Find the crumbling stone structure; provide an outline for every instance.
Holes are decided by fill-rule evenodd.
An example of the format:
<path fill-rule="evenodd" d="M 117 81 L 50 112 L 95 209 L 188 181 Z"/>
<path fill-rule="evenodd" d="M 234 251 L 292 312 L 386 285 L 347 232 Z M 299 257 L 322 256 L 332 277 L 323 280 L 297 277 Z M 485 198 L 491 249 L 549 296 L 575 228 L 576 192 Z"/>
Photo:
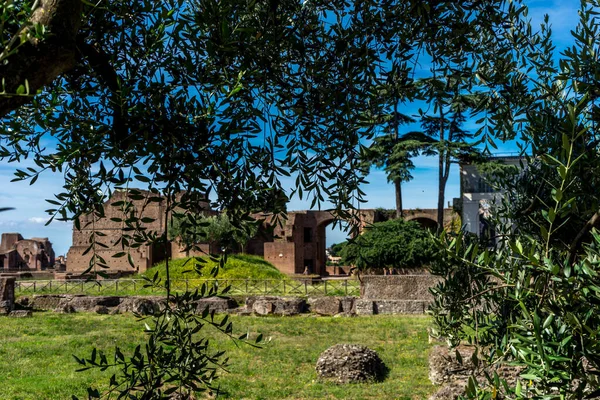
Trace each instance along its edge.
<path fill-rule="evenodd" d="M 331 380 L 337 383 L 357 383 L 375 381 L 381 381 L 384 379 L 388 369 L 376 352 L 364 346 L 353 344 L 337 344 L 327 349 L 320 355 L 316 365 L 316 371 L 319 378 L 326 380 Z"/>
<path fill-rule="evenodd" d="M 66 272 L 76 274 L 87 270 L 94 252 L 106 262 L 107 269 L 102 269 L 103 272 L 114 274 L 143 273 L 154 264 L 163 260 L 172 251 L 161 246 L 149 245 L 143 245 L 139 247 L 131 247 L 120 240 L 124 232 L 125 224 L 121 221 L 127 219 L 132 214 L 141 220 L 143 218 L 140 229 L 149 234 L 156 233 L 161 236 L 165 229 L 166 201 L 158 199 L 158 201 L 151 201 L 147 199 L 157 196 L 147 191 L 136 190 L 135 192 L 118 191 L 114 193 L 110 199 L 104 203 L 104 218 L 98 218 L 93 215 L 84 216 L 80 220 L 80 229 L 73 225 L 73 244 L 67 254 L 67 261 Z M 96 245 L 94 249 L 87 251 L 90 246 L 90 239 L 93 232 L 99 232 L 95 239 L 103 245 Z M 123 205 L 130 202 L 132 207 L 124 213 Z M 208 209 L 208 203 L 198 204 L 199 209 Z M 129 255 L 121 257 L 114 257 L 115 254 L 124 252 Z M 130 257 L 133 265 L 129 262 Z"/>
<path fill-rule="evenodd" d="M 15 293 L 14 289 L 15 285 L 15 280 L 14 276 L 9 278 L 0 278 L 0 315 L 8 314 L 14 309 Z"/>
<path fill-rule="evenodd" d="M 307 273 L 323 276 L 328 275 L 326 264 L 327 260 L 326 251 L 326 227 L 335 221 L 335 217 L 330 211 L 316 211 L 308 210 L 288 212 L 287 219 L 282 227 L 276 227 L 272 236 L 266 238 L 258 236 L 249 242 L 246 251 L 248 253 L 262 256 L 286 274 L 300 274 Z M 405 210 L 405 220 L 414 220 L 427 228 L 436 227 L 437 209 L 419 209 L 417 210 Z M 360 230 L 373 223 L 386 220 L 386 216 L 381 211 L 374 209 L 359 210 Z M 450 224 L 452 220 L 452 210 L 447 208 L 444 212 L 444 225 Z M 254 217 L 269 220 L 269 214 L 255 214 Z"/>
<path fill-rule="evenodd" d="M 55 255 L 50 241 L 46 238 L 37 238 L 25 239 L 18 233 L 3 233 L 0 246 L 0 259 L 2 267 L 5 272 L 16 271 L 41 271 L 53 267 L 55 262 Z"/>
<path fill-rule="evenodd" d="M 425 313 L 429 305 L 433 300 L 433 296 L 429 290 L 430 288 L 435 286 L 441 279 L 437 276 L 427 274 L 422 275 L 399 275 L 377 276 L 363 276 L 361 286 L 361 298 L 356 300 L 355 308 L 357 314 L 362 315 L 385 314 L 421 314 Z"/>
<path fill-rule="evenodd" d="M 121 205 L 126 201 L 131 201 L 136 217 L 154 221 L 141 224 L 144 230 L 161 234 L 164 230 L 166 206 L 163 201 L 148 202 L 137 199 L 133 200 L 126 192 L 121 191 L 115 193 L 104 205 L 105 217 L 98 219 L 88 215 L 80 220 L 81 229 L 73 228 L 73 244 L 67 255 L 67 272 L 76 273 L 84 271 L 89 267 L 92 251 L 86 252 L 90 245 L 91 234 L 95 231 L 103 235 L 96 238 L 107 247 L 96 246 L 95 253 L 106 261 L 109 273 L 122 272 L 126 273 L 143 272 L 169 254 L 174 258 L 189 256 L 202 256 L 205 252 L 214 253 L 220 250 L 213 244 L 200 245 L 202 251 L 185 252 L 179 244 L 173 243 L 168 252 L 153 246 L 143 246 L 136 248 L 125 246 L 119 241 L 124 224 L 118 221 L 127 217 L 116 203 Z M 335 221 L 335 216 L 329 211 L 308 211 L 288 211 L 287 218 L 282 226 L 270 227 L 271 214 L 259 213 L 253 215 L 255 219 L 265 220 L 265 227 L 247 243 L 243 251 L 248 254 L 259 255 L 276 266 L 282 272 L 290 275 L 307 273 L 324 276 L 328 274 L 326 263 L 326 227 Z M 425 226 L 435 225 L 436 210 L 406 210 L 406 220 L 415 220 Z M 386 216 L 380 210 L 369 209 L 358 211 L 361 229 L 375 222 L 385 220 Z M 132 268 L 127 257 L 114 258 L 113 254 L 127 251 L 133 262 Z M 198 208 L 207 213 L 216 213 L 209 209 L 208 203 L 201 203 Z M 451 209 L 444 211 L 448 222 L 452 220 Z M 137 191 L 145 198 L 149 192 Z"/>

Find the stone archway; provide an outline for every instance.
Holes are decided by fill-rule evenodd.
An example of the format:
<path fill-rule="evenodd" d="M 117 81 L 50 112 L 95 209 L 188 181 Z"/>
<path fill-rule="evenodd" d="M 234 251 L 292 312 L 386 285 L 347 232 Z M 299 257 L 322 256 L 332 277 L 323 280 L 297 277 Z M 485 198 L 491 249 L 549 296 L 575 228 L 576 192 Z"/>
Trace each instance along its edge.
<path fill-rule="evenodd" d="M 311 274 L 327 275 L 326 264 L 326 228 L 337 218 L 329 211 L 317 211 L 307 210 L 287 212 L 287 222 L 282 226 L 277 226 L 274 231 L 274 237 L 261 241 L 257 246 L 263 245 L 262 255 L 265 259 L 273 264 L 282 272 L 288 274 L 302 274 L 307 266 Z M 437 228 L 436 218 L 437 210 L 433 209 L 419 209 L 417 210 L 405 210 L 406 220 L 415 220 L 426 227 Z M 368 225 L 385 219 L 384 214 L 375 209 L 358 210 L 361 230 Z M 445 210 L 445 219 L 451 220 L 451 210 Z M 256 218 L 264 219 L 269 214 L 256 214 Z"/>
<path fill-rule="evenodd" d="M 326 227 L 335 221 L 336 217 L 329 211 L 308 211 L 295 211 L 287 213 L 287 220 L 284 226 L 278 227 L 275 232 L 276 236 L 272 241 L 264 242 L 264 249 L 263 253 L 265 260 L 271 262 L 281 271 L 288 274 L 302 274 L 307 268 L 311 274 L 326 275 Z M 362 227 L 377 221 L 378 212 L 374 210 L 360 210 L 359 220 Z"/>

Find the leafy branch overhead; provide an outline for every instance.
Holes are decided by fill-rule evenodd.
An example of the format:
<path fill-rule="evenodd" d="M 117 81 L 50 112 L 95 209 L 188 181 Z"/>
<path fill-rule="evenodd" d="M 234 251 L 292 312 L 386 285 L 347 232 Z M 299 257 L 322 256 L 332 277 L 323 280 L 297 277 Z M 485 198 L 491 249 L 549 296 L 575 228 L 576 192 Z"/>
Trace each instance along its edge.
<path fill-rule="evenodd" d="M 495 137 L 514 139 L 536 96 L 529 96 L 517 62 L 509 56 L 515 48 L 538 39 L 529 33 L 520 1 L 426 1 L 268 0 L 101 0 L 96 3 L 77 0 L 25 0 L 0 3 L 0 119 L 0 159 L 18 163 L 26 159 L 34 165 L 16 171 L 16 179 L 35 183 L 47 170 L 63 175 L 65 184 L 49 201 L 51 217 L 92 227 L 89 248 L 92 264 L 104 264 L 95 249 L 107 245 L 95 224 L 105 216 L 103 204 L 117 189 L 127 191 L 128 198 L 120 202 L 123 252 L 146 245 L 169 246 L 168 221 L 162 221 L 163 233 L 146 230 L 142 209 L 159 202 L 167 214 L 199 215 L 208 208 L 226 212 L 233 225 L 239 228 L 252 211 L 284 212 L 290 195 L 310 200 L 314 208 L 330 203 L 336 214 L 351 220 L 355 234 L 359 226 L 352 209 L 364 201 L 361 147 L 379 134 L 383 124 L 393 128 L 394 140 L 399 139 L 399 105 L 417 98 L 425 99 L 431 109 L 423 111 L 425 133 L 436 140 L 426 148 L 438 152 L 440 163 L 439 209 L 443 209 L 449 161 L 464 150 L 453 145 L 467 136 L 459 127 L 467 113 L 481 119 L 481 128 L 474 132 L 485 143 L 492 144 Z M 121 368 L 110 389 L 122 397 L 164 398 L 174 392 L 182 396 L 214 387 L 215 372 L 225 356 L 208 352 L 208 340 L 195 336 L 206 325 L 231 334 L 227 318 L 215 323 L 210 315 L 193 316 L 193 300 L 223 292 L 206 286 L 198 293 L 179 297 L 170 292 L 168 266 L 165 283 L 168 294 L 165 307 L 150 320 L 148 344 L 128 358 L 115 354 L 115 362 L 94 352 L 90 358 L 79 360 L 82 366 L 103 369 L 112 363 Z M 391 177 L 397 181 L 408 177 L 410 155 L 391 149 Z M 425 56 L 432 60 L 427 78 L 414 77 Z M 183 234 L 195 235 L 197 227 L 191 222 Z M 380 119 L 384 114 L 393 116 L 394 123 Z M 143 203 L 141 211 L 132 206 L 133 200 Z M 472 94 L 462 109 L 457 105 Z M 156 277 L 148 285 L 161 284 Z M 540 68 L 540 77 L 550 73 Z"/>
<path fill-rule="evenodd" d="M 433 291 L 437 298 L 431 309 L 439 332 L 453 343 L 468 342 L 483 350 L 479 353 L 490 366 L 516 366 L 518 378 L 513 385 L 501 373 L 470 380 L 464 398 L 485 399 L 498 397 L 520 399 L 594 399 L 600 394 L 600 383 L 596 372 L 600 367 L 600 348 L 598 340 L 600 285 L 599 275 L 600 225 L 598 182 L 599 151 L 598 146 L 597 82 L 590 72 L 597 67 L 597 50 L 600 39 L 597 16 L 600 2 L 581 2 L 579 25 L 573 32 L 574 44 L 563 53 L 558 63 L 554 63 L 554 48 L 547 19 L 534 39 L 525 30 L 516 38 L 525 46 L 516 50 L 510 63 L 518 66 L 506 82 L 505 93 L 511 93 L 516 111 L 523 114 L 516 126 L 522 134 L 524 159 L 519 171 L 492 166 L 486 170 L 498 175 L 496 181 L 505 192 L 493 215 L 497 243 L 493 248 L 484 247 L 462 234 L 456 237 L 442 236 L 437 245 L 443 250 L 431 271 L 444 279 Z M 526 87 L 527 96 L 512 96 Z"/>

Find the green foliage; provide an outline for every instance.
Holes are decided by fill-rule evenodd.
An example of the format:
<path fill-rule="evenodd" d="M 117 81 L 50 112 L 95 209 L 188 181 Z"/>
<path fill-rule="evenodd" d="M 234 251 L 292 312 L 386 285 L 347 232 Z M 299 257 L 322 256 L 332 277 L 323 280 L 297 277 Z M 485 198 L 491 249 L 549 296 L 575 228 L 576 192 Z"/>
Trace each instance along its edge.
<path fill-rule="evenodd" d="M 398 130 L 398 125 L 414 122 L 415 121 L 411 118 L 396 112 L 388 118 L 391 126 L 393 126 L 393 133 L 389 133 L 375 138 L 370 146 L 365 148 L 361 156 L 361 166 L 364 170 L 365 174 L 368 174 L 370 167 L 382 168 L 386 172 L 388 182 L 394 182 L 396 193 L 396 217 L 402 217 L 402 201 L 401 184 L 412 179 L 410 172 L 415 167 L 410 158 L 418 154 L 418 147 L 410 147 L 406 145 L 404 136 L 400 136 Z"/>
<path fill-rule="evenodd" d="M 435 248 L 429 232 L 413 221 L 406 221 L 398 219 L 374 224 L 366 229 L 365 232 L 345 245 L 341 253 L 343 258 L 342 264 L 351 265 L 360 270 L 371 268 L 418 268 L 429 264 L 435 255 Z"/>
<path fill-rule="evenodd" d="M 230 279 L 247 279 L 260 280 L 271 279 L 280 280 L 287 279 L 286 275 L 281 273 L 275 266 L 258 256 L 239 254 L 227 255 L 227 260 L 219 272 L 218 278 L 223 280 Z M 170 261 L 169 266 L 170 279 L 211 279 L 210 271 L 219 264 L 218 262 L 208 257 L 193 257 L 180 259 Z M 157 264 L 145 272 L 143 276 L 151 277 L 158 273 L 158 277 L 166 279 L 166 272 L 165 261 Z"/>
<path fill-rule="evenodd" d="M 597 12 L 600 2 L 582 2 L 579 27 L 574 31 L 575 45 L 566 51 L 557 68 L 551 62 L 553 48 L 547 25 L 543 25 L 540 36 L 528 43 L 524 57 L 517 57 L 533 72 L 529 75 L 516 74 L 515 79 L 529 88 L 526 95 L 510 97 L 524 115 L 515 128 L 521 132 L 532 155 L 526 157 L 525 168 L 518 179 L 508 179 L 503 183 L 508 192 L 496 213 L 497 246 L 492 249 L 481 246 L 461 234 L 454 238 L 442 235 L 439 244 L 444 250 L 439 261 L 432 266 L 432 271 L 445 279 L 434 290 L 436 297 L 432 310 L 439 332 L 456 344 L 462 340 L 472 342 L 483 351 L 479 353 L 493 364 L 507 363 L 523 368 L 518 382 L 512 388 L 504 380 L 492 376 L 485 382 L 471 381 L 465 394 L 469 398 L 485 399 L 494 398 L 495 394 L 514 399 L 572 399 L 595 398 L 600 392 L 597 372 L 600 368 L 600 236 L 596 228 L 600 227 L 600 212 L 595 174 L 600 164 L 600 154 L 597 136 L 597 83 L 589 72 L 596 67 L 595 56 L 600 39 Z M 525 31 L 521 39 L 528 37 Z"/>
<path fill-rule="evenodd" d="M 342 243 L 337 243 L 330 246 L 330 255 L 334 257 L 342 256 L 341 255 L 342 253 L 347 244 L 347 242 L 340 242 Z"/>
<path fill-rule="evenodd" d="M 170 239 L 178 241 L 189 249 L 193 248 L 195 244 L 204 243 L 208 243 L 217 244 L 227 250 L 232 250 L 243 249 L 245 245 L 251 238 L 255 236 L 258 230 L 258 222 L 247 222 L 241 226 L 235 226 L 231 221 L 227 214 L 224 213 L 212 216 L 197 216 L 195 215 L 175 213 L 168 227 Z"/>
<path fill-rule="evenodd" d="M 286 0 L 273 2 L 238 0 L 209 1 L 161 0 L 79 2 L 25 0 L 0 4 L 2 29 L 0 39 L 6 50 L 0 57 L 0 77 L 13 85 L 0 93 L 0 159 L 15 162 L 32 160 L 32 166 L 16 171 L 16 179 L 35 183 L 46 170 L 60 173 L 65 179 L 63 190 L 48 200 L 52 218 L 92 227 L 87 254 L 91 255 L 90 270 L 107 266 L 97 250 L 111 245 L 95 225 L 105 214 L 102 203 L 117 189 L 128 190 L 127 198 L 114 204 L 123 214 L 112 218 L 122 226 L 119 257 L 127 257 L 130 250 L 149 245 L 169 247 L 168 221 L 160 221 L 161 231 L 148 230 L 144 209 L 158 205 L 165 211 L 200 216 L 209 197 L 213 209 L 226 210 L 233 225 L 240 228 L 252 210 L 264 210 L 276 215 L 285 210 L 288 198 L 282 180 L 289 177 L 295 181 L 293 195 L 311 200 L 311 208 L 331 203 L 335 214 L 352 221 L 351 231 L 358 233 L 357 214 L 351 209 L 365 199 L 359 187 L 366 181 L 358 166 L 362 143 L 373 139 L 384 115 L 397 115 L 398 104 L 415 98 L 414 74 L 423 54 L 431 59 L 432 69 L 420 95 L 432 103 L 433 113 L 450 114 L 456 102 L 449 101 L 448 89 L 454 89 L 452 97 L 475 91 L 475 72 L 490 88 L 469 105 L 474 114 L 485 114 L 486 130 L 476 133 L 487 139 L 495 132 L 502 136 L 512 125 L 514 104 L 495 95 L 507 86 L 506 78 L 515 68 L 502 58 L 528 39 L 513 41 L 523 9 L 517 1 L 404 1 L 391 4 L 386 0 L 359 1 Z M 202 340 L 191 337 L 191 332 L 215 321 L 201 321 L 189 314 L 188 298 L 171 294 L 168 264 L 164 281 L 170 305 L 152 320 L 148 344 L 130 358 L 117 356 L 115 363 L 122 371 L 112 386 L 122 392 L 137 391 L 140 398 L 160 398 L 174 387 L 185 392 L 212 388 L 215 382 L 209 380 L 220 357 L 188 348 L 172 348 L 170 343 L 207 350 Z M 32 8 L 72 5 L 67 11 L 41 10 L 53 20 L 50 35 L 30 21 Z M 84 363 L 102 369 L 107 365 L 95 350 Z M 194 221 L 180 232 L 185 239 L 197 235 Z M 36 58 L 50 50 L 59 51 L 53 58 Z M 446 140 L 446 126 L 440 123 L 440 141 Z M 217 294 L 209 287 L 197 296 Z M 185 357 L 187 362 L 175 365 L 171 361 Z M 497 55 L 497 63 L 489 63 L 489 54 Z M 62 40 L 68 27 L 74 34 Z M 448 176 L 441 167 L 442 182 Z M 443 209 L 443 186 L 439 195 Z M 144 204 L 137 208 L 133 199 Z M 191 322 L 192 330 L 182 328 Z"/>
<path fill-rule="evenodd" d="M 115 347 L 114 356 L 107 356 L 104 352 L 93 349 L 89 358 L 74 356 L 82 371 L 92 369 L 117 371 L 110 378 L 108 390 L 102 391 L 92 387 L 88 388 L 88 399 L 112 398 L 168 399 L 174 396 L 181 398 L 189 398 L 200 393 L 211 395 L 219 392 L 216 383 L 219 371 L 225 370 L 228 364 L 228 358 L 224 357 L 225 352 L 216 350 L 210 346 L 210 340 L 200 332 L 207 327 L 211 327 L 237 341 L 243 341 L 253 346 L 261 342 L 262 334 L 250 343 L 247 333 L 235 338 L 233 334 L 233 327 L 228 317 L 215 317 L 215 313 L 207 307 L 199 314 L 196 302 L 204 298 L 227 294 L 228 289 L 205 283 L 197 290 L 171 294 L 167 282 L 167 296 L 164 306 L 144 325 L 148 340 L 145 346 L 138 345 L 131 356 L 125 356 L 119 346 Z M 162 281 L 157 272 L 150 278 L 146 278 L 148 287 L 160 287 Z M 215 278 L 224 261 L 223 256 L 219 263 L 210 270 L 210 277 Z M 167 263 L 166 268 L 166 280 L 170 280 Z M 138 316 L 141 320 L 146 317 Z"/>

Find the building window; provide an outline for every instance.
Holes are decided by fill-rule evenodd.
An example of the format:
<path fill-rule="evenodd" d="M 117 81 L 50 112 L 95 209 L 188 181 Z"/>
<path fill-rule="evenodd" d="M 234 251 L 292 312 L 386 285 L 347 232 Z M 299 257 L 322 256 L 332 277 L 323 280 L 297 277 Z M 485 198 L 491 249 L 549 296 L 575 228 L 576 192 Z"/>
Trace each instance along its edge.
<path fill-rule="evenodd" d="M 311 243 L 312 241 L 312 228 L 304 228 L 304 242 L 307 243 Z"/>

